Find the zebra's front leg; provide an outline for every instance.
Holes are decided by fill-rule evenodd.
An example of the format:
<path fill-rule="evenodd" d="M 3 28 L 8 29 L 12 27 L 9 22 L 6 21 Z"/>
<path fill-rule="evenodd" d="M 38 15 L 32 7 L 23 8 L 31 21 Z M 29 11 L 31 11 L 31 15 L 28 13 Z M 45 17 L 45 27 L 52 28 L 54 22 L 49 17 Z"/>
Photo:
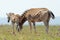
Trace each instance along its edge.
<path fill-rule="evenodd" d="M 13 33 L 14 34 L 15 34 L 14 27 L 14 23 L 12 23 Z"/>
<path fill-rule="evenodd" d="M 19 25 L 17 24 L 16 30 L 19 32 Z"/>
<path fill-rule="evenodd" d="M 32 25 L 30 21 L 29 20 L 30 30 L 32 34 Z"/>
<path fill-rule="evenodd" d="M 35 22 L 33 22 L 34 29 L 35 33 L 37 33 L 36 30 Z"/>

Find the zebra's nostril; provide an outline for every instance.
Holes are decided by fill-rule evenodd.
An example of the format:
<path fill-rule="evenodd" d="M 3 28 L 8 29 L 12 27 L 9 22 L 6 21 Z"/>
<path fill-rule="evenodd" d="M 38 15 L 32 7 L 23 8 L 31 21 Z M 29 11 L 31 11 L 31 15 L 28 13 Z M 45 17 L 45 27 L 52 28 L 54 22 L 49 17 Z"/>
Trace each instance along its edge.
<path fill-rule="evenodd" d="M 8 21 L 9 23 L 9 20 Z"/>

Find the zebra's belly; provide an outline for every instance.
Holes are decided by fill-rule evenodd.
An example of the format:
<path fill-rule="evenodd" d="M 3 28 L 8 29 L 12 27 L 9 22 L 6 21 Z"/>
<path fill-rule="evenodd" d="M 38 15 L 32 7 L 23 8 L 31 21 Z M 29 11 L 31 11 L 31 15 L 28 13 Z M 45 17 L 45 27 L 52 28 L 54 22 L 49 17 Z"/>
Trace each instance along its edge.
<path fill-rule="evenodd" d="M 41 22 L 43 20 L 37 19 L 31 19 L 31 22 Z"/>

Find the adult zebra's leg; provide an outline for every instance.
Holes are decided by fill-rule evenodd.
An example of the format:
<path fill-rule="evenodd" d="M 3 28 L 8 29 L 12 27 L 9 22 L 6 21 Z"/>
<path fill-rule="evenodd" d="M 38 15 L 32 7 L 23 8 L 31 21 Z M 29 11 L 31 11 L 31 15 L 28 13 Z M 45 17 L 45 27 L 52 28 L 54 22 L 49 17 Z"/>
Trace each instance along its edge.
<path fill-rule="evenodd" d="M 32 25 L 30 21 L 28 21 L 30 26 L 30 30 L 32 34 Z"/>
<path fill-rule="evenodd" d="M 22 25 L 19 25 L 19 31 L 21 31 L 23 27 Z"/>
<path fill-rule="evenodd" d="M 46 31 L 48 34 L 49 26 L 49 21 L 45 21 L 44 23 L 46 27 Z"/>
<path fill-rule="evenodd" d="M 33 22 L 34 30 L 36 34 L 36 29 L 35 22 Z"/>

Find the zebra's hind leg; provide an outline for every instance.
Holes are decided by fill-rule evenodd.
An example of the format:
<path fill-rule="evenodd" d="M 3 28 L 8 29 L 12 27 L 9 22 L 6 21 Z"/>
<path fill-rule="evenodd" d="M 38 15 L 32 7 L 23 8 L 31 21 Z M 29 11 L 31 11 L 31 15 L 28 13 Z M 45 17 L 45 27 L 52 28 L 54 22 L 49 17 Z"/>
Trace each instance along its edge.
<path fill-rule="evenodd" d="M 49 21 L 45 21 L 44 23 L 46 27 L 46 31 L 48 35 L 49 27 Z"/>

